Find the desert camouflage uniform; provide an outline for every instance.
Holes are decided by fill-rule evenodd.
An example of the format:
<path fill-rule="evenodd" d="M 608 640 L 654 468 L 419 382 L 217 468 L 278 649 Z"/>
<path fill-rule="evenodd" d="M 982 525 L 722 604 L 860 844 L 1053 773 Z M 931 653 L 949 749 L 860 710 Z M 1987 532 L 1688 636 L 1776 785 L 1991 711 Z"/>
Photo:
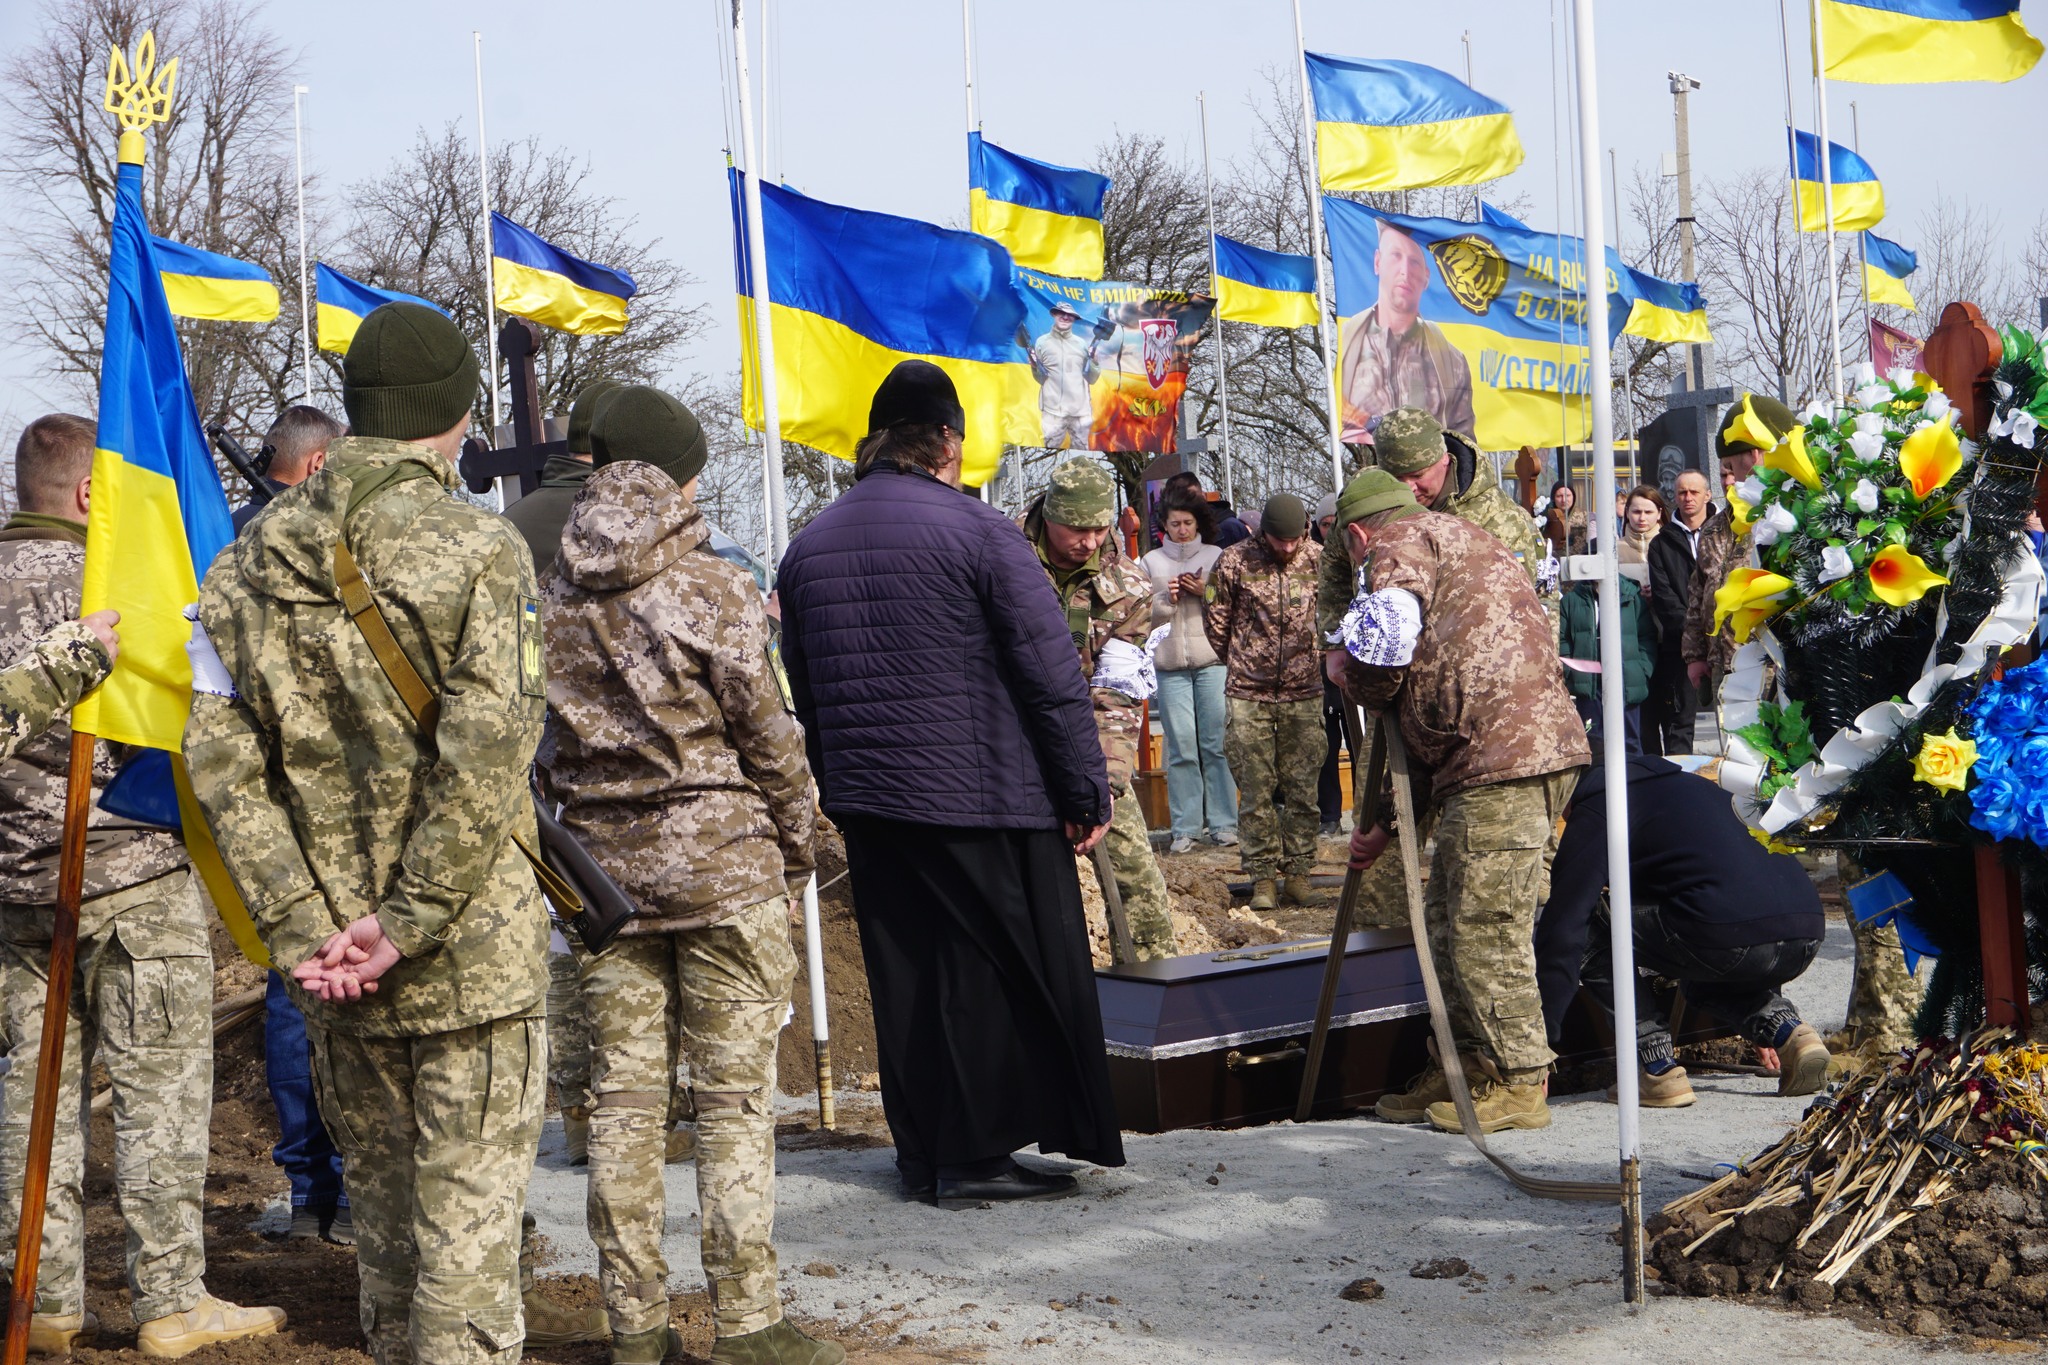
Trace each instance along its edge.
<path fill-rule="evenodd" d="M 1488 1053 L 1510 1082 L 1538 1079 L 1552 1058 L 1545 1034 L 1532 947 L 1534 919 L 1557 819 L 1588 756 L 1585 737 L 1563 686 L 1548 623 L 1526 577 L 1502 543 L 1456 517 L 1426 512 L 1385 522 L 1375 535 L 1369 573 L 1371 590 L 1406 589 L 1421 603 L 1423 629 L 1410 664 L 1396 668 L 1347 665 L 1347 694 L 1370 711 L 1392 711 L 1433 811 L 1435 846 L 1424 909 L 1458 1046 Z"/>
<path fill-rule="evenodd" d="M 701 1256 L 720 1336 L 747 1335 L 781 1319 L 773 1238 L 775 1050 L 795 975 L 787 898 L 812 872 L 817 797 L 754 579 L 708 549 L 709 523 L 663 471 L 631 460 L 598 468 L 578 500 L 543 586 L 551 713 L 546 782 L 564 806 L 562 817 L 642 909 L 602 954 L 578 953 L 595 1039 L 588 1226 L 599 1251 L 599 1280 L 615 1334 L 646 1332 L 668 1321 L 663 1150 L 678 1052 L 687 1052 L 696 1089 Z"/>
<path fill-rule="evenodd" d="M 1138 957 L 1142 961 L 1173 956 L 1175 947 L 1166 886 L 1152 850 L 1146 822 L 1131 785 L 1137 763 L 1145 712 L 1143 704 L 1109 688 L 1092 688 L 1092 696 L 1113 799 L 1111 822 L 1102 844 L 1114 874 Z M 1093 679 L 1102 646 L 1113 637 L 1141 648 L 1150 632 L 1150 578 L 1120 553 L 1113 529 L 1091 561 L 1074 571 L 1056 568 L 1048 558 L 1041 498 L 1019 522 L 1039 554 L 1067 616 L 1084 674 Z M 1060 469 L 1096 467 L 1076 459 Z"/>
<path fill-rule="evenodd" d="M 79 1118 L 81 1079 L 96 1060 L 106 1065 L 114 1090 L 116 1192 L 127 1229 L 127 1277 L 137 1322 L 191 1309 L 204 1291 L 201 1204 L 211 1100 L 211 948 L 177 836 L 119 821 L 96 803 L 126 752 L 103 742 L 96 745 L 84 891 L 38 1277 L 37 1312 L 74 1314 L 83 1310 L 84 1128 Z M 106 673 L 106 653 L 75 618 L 80 605 L 84 527 L 50 520 L 0 530 L 0 681 L 11 758 L 0 764 L 0 1037 L 14 1065 L 0 1083 L 0 1254 L 11 1268 L 44 1006 L 71 731 L 55 714 Z"/>
<path fill-rule="evenodd" d="M 1204 615 L 1205 636 L 1226 671 L 1226 758 L 1239 789 L 1240 865 L 1254 880 L 1312 874 L 1320 825 L 1316 786 L 1327 744 L 1322 717 L 1322 653 L 1316 639 L 1316 595 L 1322 548 L 1305 539 L 1284 565 L 1260 535 L 1226 549 L 1210 578 Z M 1275 808 L 1276 789 L 1285 808 Z"/>
<path fill-rule="evenodd" d="M 1730 509 L 1724 501 L 1702 526 L 1688 600 L 1680 652 L 1687 663 L 1704 660 L 1711 665 L 1713 678 L 1726 673 L 1731 663 L 1735 649 L 1732 624 L 1725 622 L 1719 632 L 1714 631 L 1715 595 L 1725 583 L 1730 570 L 1743 562 L 1749 542 L 1733 535 Z"/>
<path fill-rule="evenodd" d="M 524 1334 L 516 1261 L 522 1199 L 541 1127 L 545 1074 L 546 908 L 512 833 L 534 837 L 527 773 L 539 737 L 545 690 L 530 553 L 504 521 L 450 496 L 454 469 L 426 446 L 375 438 L 345 438 L 332 445 L 326 468 L 280 496 L 212 566 L 201 589 L 200 616 L 240 696 L 196 695 L 184 742 L 196 794 L 271 957 L 285 970 L 308 959 L 335 930 L 372 913 L 403 957 L 359 1002 L 321 1002 L 290 986 L 307 1019 L 320 1113 L 342 1153 L 356 1229 L 363 1332 L 379 1365 L 517 1360 Z M 434 738 L 425 739 L 340 600 L 332 562 L 342 531 L 397 642 L 441 702 Z"/>
<path fill-rule="evenodd" d="M 1869 1046 L 1880 1052 L 1893 1052 L 1917 1041 L 1916 1019 L 1925 993 L 1925 980 L 1909 973 L 1896 926 L 1888 923 L 1879 928 L 1857 921 L 1852 913 L 1848 918 L 1854 956 L 1851 992 L 1843 1031 L 1847 1051 Z M 1840 882 L 1846 889 L 1870 875 L 1846 853 L 1838 855 Z"/>

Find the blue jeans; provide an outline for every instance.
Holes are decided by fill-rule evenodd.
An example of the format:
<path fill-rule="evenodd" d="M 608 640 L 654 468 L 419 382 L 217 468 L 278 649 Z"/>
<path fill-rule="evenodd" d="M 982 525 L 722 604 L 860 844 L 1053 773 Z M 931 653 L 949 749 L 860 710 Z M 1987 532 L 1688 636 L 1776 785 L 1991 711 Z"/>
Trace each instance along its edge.
<path fill-rule="evenodd" d="M 304 1017 L 286 992 L 282 976 L 272 970 L 266 987 L 265 1058 L 266 1081 L 277 1112 L 280 1138 L 273 1150 L 273 1161 L 286 1169 L 293 1208 L 348 1205 L 342 1181 L 342 1161 L 322 1122 L 313 1093 L 310 1052 Z"/>
<path fill-rule="evenodd" d="M 1158 672 L 1158 701 L 1166 738 L 1168 790 L 1173 837 L 1190 839 L 1200 836 L 1205 826 L 1210 834 L 1235 831 L 1238 825 L 1235 787 L 1223 752 L 1226 712 L 1224 691 L 1226 670 L 1221 664 L 1197 669 Z"/>

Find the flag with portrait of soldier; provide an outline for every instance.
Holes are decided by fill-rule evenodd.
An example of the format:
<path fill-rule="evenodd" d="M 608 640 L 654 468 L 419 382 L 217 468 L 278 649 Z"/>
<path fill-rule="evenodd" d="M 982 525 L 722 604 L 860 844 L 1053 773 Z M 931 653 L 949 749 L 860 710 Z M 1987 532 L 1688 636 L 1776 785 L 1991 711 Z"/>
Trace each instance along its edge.
<path fill-rule="evenodd" d="M 1064 278 L 1018 268 L 1015 277 L 1027 311 L 1017 337 L 1038 388 L 1035 428 L 1008 432 L 1011 441 L 1045 448 L 1165 454 L 1176 450 L 1179 410 L 1192 354 L 1205 341 L 1215 302 L 1210 296 L 1123 282 Z"/>

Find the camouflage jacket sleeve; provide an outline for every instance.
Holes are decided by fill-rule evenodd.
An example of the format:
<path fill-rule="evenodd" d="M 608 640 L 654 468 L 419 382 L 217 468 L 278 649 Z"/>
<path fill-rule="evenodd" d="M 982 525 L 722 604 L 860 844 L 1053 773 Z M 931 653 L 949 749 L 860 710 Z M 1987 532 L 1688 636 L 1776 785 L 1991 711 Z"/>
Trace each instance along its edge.
<path fill-rule="evenodd" d="M 730 595 L 741 624 L 708 659 L 708 681 L 724 717 L 743 772 L 760 789 L 769 806 L 783 860 L 785 881 L 793 887 L 815 868 L 813 847 L 817 802 L 803 736 L 796 723 L 778 663 L 770 656 L 767 618 L 758 593 L 748 579 L 743 590 Z"/>
<path fill-rule="evenodd" d="M 435 950 L 445 938 L 450 924 L 497 863 L 508 836 L 522 829 L 533 838 L 528 776 L 542 724 L 546 696 L 527 692 L 520 649 L 520 613 L 536 591 L 530 558 L 516 531 L 504 523 L 481 554 L 460 639 L 441 680 L 441 705 L 435 735 L 437 757 L 422 786 L 396 879 L 377 912 L 386 933 L 408 959 Z"/>
<path fill-rule="evenodd" d="M 1318 649 L 1332 649 L 1328 642 L 1330 635 L 1338 630 L 1355 594 L 1354 571 L 1347 540 L 1341 529 L 1333 528 L 1333 533 L 1323 546 L 1317 596 Z"/>
<path fill-rule="evenodd" d="M 1218 559 L 1207 584 L 1203 617 L 1204 634 L 1219 663 L 1228 665 L 1230 630 L 1235 598 L 1238 591 L 1242 557 L 1226 550 Z"/>
<path fill-rule="evenodd" d="M 1684 629 L 1682 634 L 1681 653 L 1686 662 L 1709 660 L 1716 592 L 1724 584 L 1733 548 L 1733 533 L 1725 522 L 1726 510 L 1718 512 L 1700 537 L 1696 565 L 1690 581 Z"/>
<path fill-rule="evenodd" d="M 35 641 L 25 658 L 0 673 L 0 759 L 11 757 L 15 749 L 47 728 L 59 713 L 68 709 L 106 677 L 112 665 L 105 648 L 85 624 L 75 621 L 60 624 Z"/>
<path fill-rule="evenodd" d="M 1090 658 L 1098 661 L 1103 644 L 1114 638 L 1141 648 L 1150 630 L 1150 580 L 1142 571 L 1121 559 L 1097 577 L 1096 587 L 1101 605 L 1090 633 Z M 1098 732 L 1113 792 L 1125 789 L 1136 770 L 1144 715 L 1142 704 L 1113 689 L 1090 687 Z"/>

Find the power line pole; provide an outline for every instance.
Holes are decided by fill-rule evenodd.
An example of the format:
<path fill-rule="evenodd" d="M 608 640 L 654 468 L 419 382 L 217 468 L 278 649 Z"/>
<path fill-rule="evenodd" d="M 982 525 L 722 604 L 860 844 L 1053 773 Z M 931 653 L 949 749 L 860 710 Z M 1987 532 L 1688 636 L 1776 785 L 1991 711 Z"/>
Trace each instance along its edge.
<path fill-rule="evenodd" d="M 1689 140 L 1689 94 L 1701 88 L 1701 82 L 1677 70 L 1666 73 L 1674 102 L 1675 150 L 1681 282 L 1697 284 L 1695 220 Z M 1703 344 L 1690 342 L 1685 353 L 1684 388 L 1688 395 L 1704 395 L 1711 386 L 1710 359 Z M 1695 423 L 1694 444 L 1698 459 L 1704 468 L 1712 455 L 1711 430 L 1717 417 L 1714 407 L 1695 402 L 1690 407 Z"/>

